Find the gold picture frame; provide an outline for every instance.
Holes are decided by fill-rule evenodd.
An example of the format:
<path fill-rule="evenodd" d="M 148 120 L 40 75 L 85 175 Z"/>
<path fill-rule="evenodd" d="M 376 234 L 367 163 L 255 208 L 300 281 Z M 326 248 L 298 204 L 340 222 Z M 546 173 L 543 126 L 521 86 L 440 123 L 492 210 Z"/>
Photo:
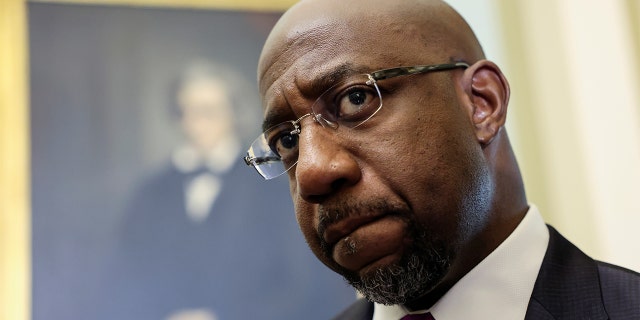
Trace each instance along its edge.
<path fill-rule="evenodd" d="M 30 160 L 29 111 L 29 85 L 27 0 L 2 0 L 0 4 L 0 319 L 26 320 L 31 318 L 31 263 Z M 56 0 L 54 1 L 31 1 L 36 2 L 64 3 L 150 7 L 208 9 L 223 10 L 271 11 L 276 12 L 283 11 L 294 4 L 296 0 L 114 0 Z"/>

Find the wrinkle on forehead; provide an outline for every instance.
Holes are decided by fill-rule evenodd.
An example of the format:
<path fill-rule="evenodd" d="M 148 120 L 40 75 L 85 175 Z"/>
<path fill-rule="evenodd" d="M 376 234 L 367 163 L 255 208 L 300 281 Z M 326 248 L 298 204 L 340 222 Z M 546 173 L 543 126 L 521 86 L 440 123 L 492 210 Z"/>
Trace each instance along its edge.
<path fill-rule="evenodd" d="M 338 27 L 329 21 L 320 18 L 303 25 L 296 26 L 283 35 L 276 34 L 277 30 L 272 31 L 272 35 L 268 39 L 259 62 L 258 73 L 258 81 L 260 85 L 260 91 L 263 95 L 273 83 L 278 78 L 285 73 L 294 61 L 301 58 L 306 54 L 314 50 L 321 50 L 330 43 L 331 33 L 339 32 Z"/>
<path fill-rule="evenodd" d="M 288 118 L 297 118 L 311 111 L 311 104 L 323 93 L 338 82 L 346 78 L 355 74 L 363 74 L 370 69 L 366 66 L 347 62 L 335 64 L 329 64 L 321 70 L 314 70 L 308 73 L 306 77 L 295 77 L 294 81 L 290 84 L 282 84 L 277 87 L 272 87 L 269 102 L 265 109 L 264 116 L 263 129 L 267 129 L 276 124 L 290 119 Z M 307 103 L 303 105 L 299 105 L 298 101 L 306 101 Z"/>
<path fill-rule="evenodd" d="M 370 69 L 395 67 L 403 65 L 408 65 L 462 61 L 472 63 L 484 57 L 482 50 L 473 33 L 464 20 L 449 6 L 438 0 L 404 0 L 400 2 L 384 0 L 303 0 L 297 4 L 282 17 L 270 35 L 263 49 L 258 68 L 258 81 L 263 99 L 289 85 L 281 82 L 288 82 L 306 80 L 314 74 L 330 67 L 328 61 L 341 58 L 346 62 L 352 62 L 364 64 L 371 62 Z M 364 62 L 363 58 L 370 59 Z"/>
<path fill-rule="evenodd" d="M 470 55 L 477 55 L 477 51 L 480 47 L 473 32 L 461 16 L 449 6 L 441 1 L 435 0 L 407 0 L 399 1 L 377 0 L 312 0 L 310 1 L 301 1 L 284 14 L 270 35 L 265 46 L 260 64 L 261 76 L 263 76 L 271 63 L 277 60 L 281 54 L 289 51 L 293 46 L 308 47 L 305 42 L 313 44 L 319 44 L 337 40 L 351 31 L 345 26 L 361 27 L 359 31 L 378 33 L 382 37 L 389 37 L 398 36 L 397 31 L 407 31 L 403 26 L 415 25 L 417 33 L 412 35 L 414 41 L 423 41 L 427 39 L 438 39 L 440 47 L 445 46 L 456 47 Z M 377 48 L 381 50 L 398 48 Z"/>

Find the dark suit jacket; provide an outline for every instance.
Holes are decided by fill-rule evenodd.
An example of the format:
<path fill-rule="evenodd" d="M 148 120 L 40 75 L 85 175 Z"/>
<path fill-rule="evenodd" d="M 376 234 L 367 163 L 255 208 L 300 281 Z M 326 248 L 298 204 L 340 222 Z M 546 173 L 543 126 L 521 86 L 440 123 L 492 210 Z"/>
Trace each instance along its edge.
<path fill-rule="evenodd" d="M 640 274 L 620 267 L 591 259 L 561 235 L 554 228 L 549 227 L 550 234 L 549 245 L 534 287 L 525 318 L 526 320 L 571 319 L 579 320 L 590 319 L 594 320 L 603 319 L 640 319 Z M 334 319 L 339 320 L 365 320 L 372 319 L 373 313 L 373 303 L 360 299 Z"/>

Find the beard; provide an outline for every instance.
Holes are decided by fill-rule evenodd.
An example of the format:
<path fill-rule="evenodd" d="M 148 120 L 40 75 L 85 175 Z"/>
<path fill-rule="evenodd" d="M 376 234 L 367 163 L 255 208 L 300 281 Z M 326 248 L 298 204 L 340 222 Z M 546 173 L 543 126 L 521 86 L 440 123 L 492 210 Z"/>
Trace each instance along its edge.
<path fill-rule="evenodd" d="M 345 280 L 369 300 L 386 305 L 405 304 L 424 295 L 433 289 L 445 276 L 451 264 L 453 256 L 442 244 L 436 244 L 428 241 L 424 235 L 417 237 L 413 234 L 414 244 L 397 263 L 376 269 L 362 276 L 352 272 L 342 273 Z"/>
<path fill-rule="evenodd" d="M 437 234 L 417 223 L 410 212 L 401 207 L 391 205 L 382 201 L 374 203 L 340 206 L 348 209 L 325 211 L 326 215 L 321 214 L 320 230 L 324 230 L 325 223 L 336 221 L 343 217 L 363 212 L 368 213 L 380 210 L 387 213 L 391 212 L 407 221 L 408 235 L 413 241 L 399 260 L 391 265 L 383 266 L 362 275 L 338 266 L 336 271 L 342 275 L 346 281 L 370 301 L 387 305 L 404 304 L 425 295 L 435 287 L 445 276 L 454 258 L 454 250 L 445 245 L 445 241 L 435 240 L 433 235 Z M 321 246 L 326 257 L 330 258 L 332 249 L 321 239 Z"/>

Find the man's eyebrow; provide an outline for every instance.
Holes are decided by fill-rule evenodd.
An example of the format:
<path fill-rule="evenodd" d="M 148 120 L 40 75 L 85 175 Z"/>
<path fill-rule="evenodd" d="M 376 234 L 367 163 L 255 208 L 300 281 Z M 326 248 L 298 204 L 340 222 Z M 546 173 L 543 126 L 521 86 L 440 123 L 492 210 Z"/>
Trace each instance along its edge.
<path fill-rule="evenodd" d="M 272 109 L 265 115 L 265 118 L 262 124 L 262 130 L 263 132 L 267 130 L 277 124 L 286 121 L 287 117 L 290 117 L 291 113 L 289 109 L 278 108 Z"/>
<path fill-rule="evenodd" d="M 301 89 L 304 96 L 311 97 L 318 97 L 335 84 L 347 77 L 356 74 L 362 74 L 371 68 L 351 63 L 343 63 L 324 72 L 320 72 L 308 82 L 311 84 Z M 291 117 L 292 111 L 288 109 L 286 111 L 282 108 L 272 108 L 265 116 L 262 126 L 263 131 L 268 129 L 277 124 L 287 120 L 287 117 Z"/>
<path fill-rule="evenodd" d="M 311 84 L 309 92 L 315 96 L 318 96 L 334 85 L 338 82 L 349 76 L 360 73 L 364 73 L 364 67 L 357 67 L 352 63 L 343 63 L 323 73 L 316 75 L 312 81 L 310 81 Z"/>

